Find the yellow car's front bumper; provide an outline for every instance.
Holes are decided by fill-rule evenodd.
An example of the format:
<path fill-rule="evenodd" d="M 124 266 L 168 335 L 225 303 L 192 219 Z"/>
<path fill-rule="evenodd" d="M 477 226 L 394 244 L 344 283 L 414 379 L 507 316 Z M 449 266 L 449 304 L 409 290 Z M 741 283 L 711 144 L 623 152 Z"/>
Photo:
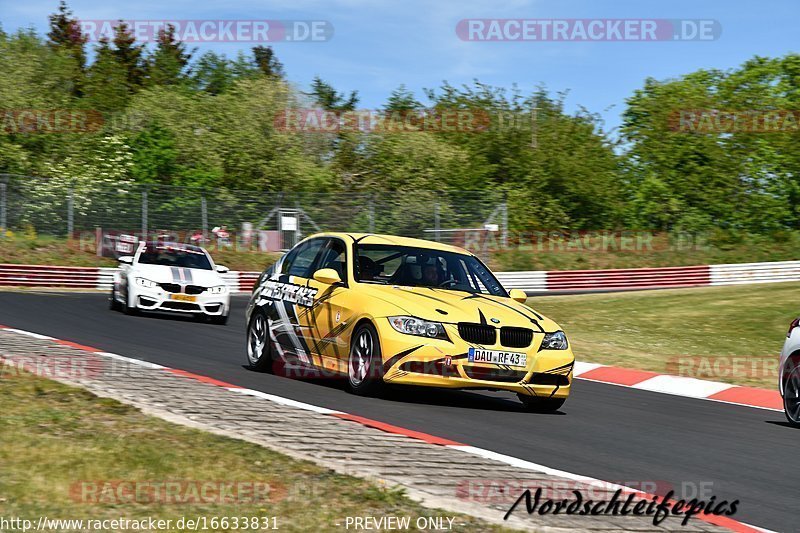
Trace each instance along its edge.
<path fill-rule="evenodd" d="M 439 388 L 505 390 L 524 395 L 557 398 L 566 398 L 569 394 L 573 377 L 574 355 L 569 347 L 565 350 L 539 350 L 543 334 L 535 335 L 531 345 L 523 349 L 505 347 L 498 345 L 479 347 L 487 349 L 527 353 L 527 363 L 524 368 L 482 363 L 469 363 L 468 358 L 469 347 L 477 347 L 460 339 L 455 328 L 445 326 L 451 341 L 411 336 L 397 332 L 388 325 L 380 331 L 381 345 L 384 364 L 384 379 L 387 383 L 437 387 Z"/>

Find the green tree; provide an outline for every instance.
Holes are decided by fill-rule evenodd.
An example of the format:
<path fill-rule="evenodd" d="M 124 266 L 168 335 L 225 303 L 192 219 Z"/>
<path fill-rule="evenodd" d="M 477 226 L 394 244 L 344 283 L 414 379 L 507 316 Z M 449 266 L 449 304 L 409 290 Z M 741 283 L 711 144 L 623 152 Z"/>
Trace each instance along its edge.
<path fill-rule="evenodd" d="M 800 177 L 800 158 L 796 149 L 796 130 L 783 132 L 755 132 L 725 129 L 726 124 L 715 119 L 728 111 L 753 112 L 800 109 L 800 55 L 790 54 L 783 58 L 754 57 L 738 68 L 727 71 L 701 70 L 672 80 L 658 81 L 650 79 L 628 99 L 622 127 L 629 162 L 626 179 L 632 203 L 631 222 L 641 224 L 651 219 L 657 206 L 642 210 L 642 194 L 657 180 L 669 195 L 669 202 L 660 208 L 659 222 L 667 228 L 714 226 L 734 231 L 767 232 L 782 227 L 800 227 L 797 206 Z M 711 125 L 710 130 L 699 131 L 691 118 L 693 113 Z"/>
<path fill-rule="evenodd" d="M 258 45 L 252 49 L 255 64 L 260 72 L 270 77 L 284 78 L 285 74 L 283 65 L 278 59 L 271 46 L 264 46 Z"/>
<path fill-rule="evenodd" d="M 359 101 L 358 92 L 354 90 L 348 95 L 337 92 L 332 85 L 324 81 L 317 75 L 312 82 L 310 95 L 319 106 L 326 110 L 335 111 L 351 111 L 355 109 Z"/>
<path fill-rule="evenodd" d="M 236 75 L 233 69 L 233 64 L 224 56 L 210 51 L 203 54 L 194 65 L 193 70 L 193 80 L 196 86 L 202 90 L 214 95 L 222 93 L 230 87 L 236 79 Z"/>
<path fill-rule="evenodd" d="M 565 93 L 554 99 L 543 88 L 525 97 L 517 88 L 509 91 L 476 82 L 472 85 L 458 88 L 446 83 L 438 90 L 427 90 L 428 97 L 434 102 L 434 109 L 444 116 L 455 116 L 462 111 L 469 119 L 456 128 L 443 128 L 437 136 L 463 149 L 471 156 L 460 180 L 449 186 L 469 190 L 505 191 L 508 195 L 510 224 L 516 229 L 602 229 L 614 227 L 620 223 L 622 196 L 620 176 L 620 159 L 614 152 L 615 145 L 602 131 L 602 123 L 599 117 L 583 110 L 570 116 L 564 112 Z"/>
<path fill-rule="evenodd" d="M 388 114 L 395 112 L 400 112 L 400 113 L 419 110 L 424 106 L 417 100 L 412 92 L 406 88 L 405 84 L 401 84 L 398 88 L 393 91 L 385 104 L 384 109 Z"/>
<path fill-rule="evenodd" d="M 123 21 L 119 21 L 119 24 L 114 28 L 113 51 L 113 55 L 117 62 L 126 71 L 126 84 L 129 92 L 133 93 L 139 90 L 143 86 L 145 73 L 144 48 L 144 44 L 137 45 L 135 37 L 128 27 Z"/>
<path fill-rule="evenodd" d="M 150 85 L 181 85 L 186 81 L 190 70 L 189 65 L 195 50 L 189 51 L 185 44 L 176 39 L 174 25 L 168 24 L 166 29 L 159 30 L 155 50 L 149 59 L 148 72 Z"/>
<path fill-rule="evenodd" d="M 124 66 L 120 64 L 114 53 L 107 38 L 103 37 L 96 48 L 96 57 L 94 62 L 88 70 L 85 86 L 85 95 L 84 100 L 88 101 L 89 106 L 108 115 L 126 108 L 131 92 L 127 79 L 127 72 Z"/>
<path fill-rule="evenodd" d="M 69 79 L 72 85 L 71 90 L 74 95 L 79 97 L 82 93 L 83 77 L 86 65 L 86 56 L 84 46 L 88 39 L 81 31 L 79 22 L 68 7 L 65 1 L 61 0 L 58 11 L 49 16 L 49 22 L 48 43 L 51 49 L 71 60 L 72 67 Z"/>

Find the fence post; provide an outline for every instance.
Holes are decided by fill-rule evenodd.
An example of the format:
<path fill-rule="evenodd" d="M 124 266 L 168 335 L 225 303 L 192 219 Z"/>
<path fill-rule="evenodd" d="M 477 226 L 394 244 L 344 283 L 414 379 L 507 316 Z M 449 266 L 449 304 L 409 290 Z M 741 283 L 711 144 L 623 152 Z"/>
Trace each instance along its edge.
<path fill-rule="evenodd" d="M 7 201 L 6 197 L 7 191 L 7 184 L 4 180 L 0 185 L 0 238 L 5 237 L 7 228 L 7 216 L 6 209 Z"/>
<path fill-rule="evenodd" d="M 148 191 L 146 187 L 142 191 L 142 239 L 146 241 L 148 232 Z"/>
<path fill-rule="evenodd" d="M 73 234 L 74 228 L 74 186 L 70 185 L 68 190 L 67 205 L 67 238 L 71 239 Z"/>
<path fill-rule="evenodd" d="M 375 233 L 374 200 L 374 196 L 370 194 L 368 202 L 368 233 Z"/>
<path fill-rule="evenodd" d="M 503 249 L 507 248 L 508 234 L 508 207 L 507 196 L 508 195 L 504 194 L 502 208 L 502 226 L 501 241 Z"/>
<path fill-rule="evenodd" d="M 434 233 L 436 242 L 440 242 L 440 206 L 438 201 L 435 201 L 434 206 Z"/>
<path fill-rule="evenodd" d="M 207 240 L 208 236 L 208 226 L 207 207 L 206 198 L 204 194 L 201 197 L 201 219 L 203 239 L 204 244 Z"/>

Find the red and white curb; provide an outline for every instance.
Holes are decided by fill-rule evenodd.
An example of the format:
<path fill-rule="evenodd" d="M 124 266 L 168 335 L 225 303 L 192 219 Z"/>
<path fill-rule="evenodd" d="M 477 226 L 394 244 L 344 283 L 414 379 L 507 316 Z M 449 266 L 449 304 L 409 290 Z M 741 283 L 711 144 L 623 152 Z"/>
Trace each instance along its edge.
<path fill-rule="evenodd" d="M 680 376 L 588 363 L 576 362 L 572 376 L 579 379 L 673 395 L 745 406 L 776 411 L 783 411 L 783 402 L 779 392 L 774 390 L 740 386 L 725 383 Z"/>
<path fill-rule="evenodd" d="M 563 478 L 590 486 L 612 491 L 619 490 L 626 494 L 632 493 L 651 500 L 655 495 L 621 485 L 548 467 L 543 465 L 443 438 L 332 409 L 318 406 L 283 397 L 245 388 L 209 377 L 178 369 L 171 368 L 138 359 L 123 356 L 73 342 L 23 330 L 0 325 L 0 330 L 11 332 L 42 340 L 49 340 L 55 343 L 89 352 L 99 356 L 111 358 L 151 369 L 163 370 L 172 374 L 223 388 L 235 393 L 256 397 L 287 406 L 351 421 L 389 433 L 401 435 L 435 445 L 444 446 L 453 450 L 500 462 L 517 468 L 539 472 L 544 474 Z M 774 533 L 770 530 L 749 525 L 724 516 L 708 515 L 700 513 L 693 518 L 740 533 Z M 587 375 L 600 369 L 627 370 L 585 363 L 576 363 L 575 375 Z M 640 381 L 633 380 L 632 374 L 627 374 L 630 378 L 623 381 L 634 381 L 634 385 L 591 379 L 595 381 L 632 386 L 658 376 L 658 374 Z"/>

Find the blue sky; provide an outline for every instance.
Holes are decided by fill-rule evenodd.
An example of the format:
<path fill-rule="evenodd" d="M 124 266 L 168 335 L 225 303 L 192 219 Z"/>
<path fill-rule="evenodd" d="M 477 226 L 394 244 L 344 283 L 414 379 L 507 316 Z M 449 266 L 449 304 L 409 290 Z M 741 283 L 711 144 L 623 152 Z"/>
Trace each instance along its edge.
<path fill-rule="evenodd" d="M 799 0 L 770 0 L 754 2 L 728 0 L 616 1 L 566 0 L 411 0 L 393 1 L 371 0 L 230 0 L 222 3 L 203 0 L 159 0 L 122 1 L 70 0 L 69 5 L 80 19 L 320 19 L 330 21 L 335 29 L 334 39 L 323 43 L 277 43 L 273 45 L 292 82 L 305 89 L 316 74 L 343 91 L 359 90 L 362 108 L 380 107 L 392 90 L 404 82 L 424 102 L 422 88 L 438 87 L 444 79 L 453 84 L 469 83 L 475 78 L 490 84 L 509 88 L 514 83 L 527 90 L 543 84 L 553 91 L 570 90 L 566 105 L 572 110 L 581 105 L 604 116 L 608 127 L 618 126 L 625 99 L 649 77 L 665 79 L 701 68 L 733 68 L 754 55 L 776 56 L 800 51 L 796 26 L 800 11 Z M 454 31 L 458 21 L 467 18 L 628 18 L 717 19 L 723 28 L 719 40 L 700 42 L 469 42 L 460 40 Z M 48 14 L 56 10 L 57 0 L 0 0 L 0 20 L 5 31 L 31 26 L 42 32 L 46 31 Z M 205 43 L 198 46 L 200 51 L 213 50 L 231 55 L 254 45 L 246 43 Z"/>

